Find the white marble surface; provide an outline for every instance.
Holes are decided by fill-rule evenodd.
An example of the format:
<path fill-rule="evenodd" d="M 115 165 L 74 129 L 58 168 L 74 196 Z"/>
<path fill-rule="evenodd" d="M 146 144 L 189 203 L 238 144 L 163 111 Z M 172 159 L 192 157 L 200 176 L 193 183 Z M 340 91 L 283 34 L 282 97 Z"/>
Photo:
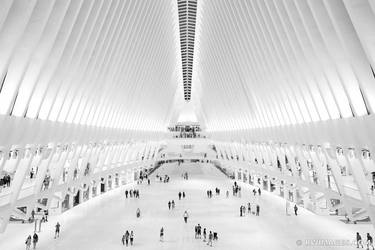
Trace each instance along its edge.
<path fill-rule="evenodd" d="M 171 177 L 170 183 L 158 183 L 153 177 L 150 187 L 146 184 L 139 185 L 140 193 L 140 199 L 125 199 L 124 190 L 130 186 L 120 188 L 93 199 L 74 208 L 61 215 L 50 218 L 48 223 L 44 223 L 37 249 L 44 250 L 95 250 L 124 249 L 121 243 L 121 236 L 126 229 L 135 231 L 135 245 L 128 248 L 141 249 L 171 249 L 175 250 L 192 249 L 203 249 L 210 248 L 201 241 L 194 238 L 194 226 L 198 223 L 207 228 L 218 232 L 219 240 L 214 243 L 214 248 L 226 250 L 271 249 L 354 249 L 354 246 L 337 247 L 323 246 L 310 247 L 305 245 L 306 240 L 342 240 L 353 241 L 356 230 L 364 236 L 366 231 L 375 234 L 371 224 L 359 225 L 349 225 L 338 221 L 337 217 L 327 216 L 318 216 L 300 208 L 298 216 L 285 216 L 285 201 L 275 195 L 263 192 L 259 200 L 261 207 L 260 216 L 248 215 L 244 217 L 239 217 L 239 206 L 253 200 L 249 185 L 244 185 L 241 198 L 235 197 L 225 198 L 225 190 L 231 190 L 232 181 L 226 179 L 224 175 L 209 165 L 186 164 L 179 167 L 173 164 L 162 168 L 157 172 L 161 174 L 168 173 Z M 32 233 L 33 225 L 29 224 L 11 224 L 5 233 L 0 236 L 0 250 L 25 249 L 24 243 L 27 235 Z M 206 198 L 206 189 L 214 189 L 218 186 L 221 190 L 221 196 L 215 196 L 211 199 Z M 57 220 L 62 225 L 60 239 L 54 239 L 54 226 Z M 165 239 L 163 243 L 159 242 L 159 231 L 162 225 L 165 229 Z M 176 203 L 175 211 L 168 211 L 167 202 L 174 199 Z M 187 224 L 183 223 L 183 214 L 184 210 L 188 210 L 190 217 Z M 177 195 L 179 191 L 185 191 L 187 197 L 179 202 Z M 185 171 L 190 174 L 190 179 L 186 181 L 181 178 L 181 173 Z M 138 206 L 141 210 L 141 218 L 137 219 L 135 215 Z M 301 247 L 296 244 L 297 240 L 303 241 Z"/>

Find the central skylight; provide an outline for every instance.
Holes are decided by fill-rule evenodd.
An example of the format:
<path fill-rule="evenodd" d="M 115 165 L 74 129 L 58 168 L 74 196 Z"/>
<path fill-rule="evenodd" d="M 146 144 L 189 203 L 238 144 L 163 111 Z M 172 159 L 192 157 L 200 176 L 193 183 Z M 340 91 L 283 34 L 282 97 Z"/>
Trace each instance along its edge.
<path fill-rule="evenodd" d="M 191 90 L 192 78 L 193 64 L 194 46 L 195 32 L 196 20 L 197 4 L 197 0 L 177 0 L 178 6 L 179 17 L 180 37 L 181 48 L 182 68 L 183 79 L 184 89 L 184 99 L 189 102 L 191 98 Z"/>

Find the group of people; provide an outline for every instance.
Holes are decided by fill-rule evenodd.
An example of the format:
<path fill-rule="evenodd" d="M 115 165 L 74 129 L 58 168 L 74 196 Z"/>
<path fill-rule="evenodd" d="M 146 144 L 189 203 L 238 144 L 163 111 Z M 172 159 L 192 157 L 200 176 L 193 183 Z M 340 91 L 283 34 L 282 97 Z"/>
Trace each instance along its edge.
<path fill-rule="evenodd" d="M 37 233 L 35 231 L 32 237 L 30 234 L 26 239 L 25 243 L 26 247 L 26 250 L 30 250 L 31 248 L 31 244 L 33 245 L 33 249 L 36 249 L 37 244 L 39 240 L 39 237 Z M 54 239 L 58 238 L 60 235 L 60 228 L 61 226 L 59 222 L 57 222 L 55 226 L 55 234 Z"/>
<path fill-rule="evenodd" d="M 235 180 L 233 187 L 232 185 L 232 188 L 233 196 L 236 196 L 241 197 L 241 188 L 237 183 Z"/>
<path fill-rule="evenodd" d="M 182 174 L 182 177 L 184 180 L 188 180 L 188 173 L 186 172 Z"/>
<path fill-rule="evenodd" d="M 157 180 L 158 178 L 159 182 L 168 183 L 170 179 L 171 178 L 167 175 L 164 175 L 164 177 L 160 176 L 157 174 L 156 177 Z"/>
<path fill-rule="evenodd" d="M 370 247 L 374 250 L 373 241 L 373 240 L 372 236 L 368 233 L 366 235 L 366 249 L 369 250 Z M 358 231 L 356 234 L 356 239 L 357 247 L 358 249 L 361 245 L 361 248 L 363 248 L 363 244 L 361 235 L 360 235 Z"/>
<path fill-rule="evenodd" d="M 131 190 L 127 191 L 129 190 L 125 190 L 125 197 L 128 198 L 128 194 L 130 198 L 139 198 L 139 190 L 135 189 L 133 190 L 132 188 Z"/>
<path fill-rule="evenodd" d="M 252 191 L 254 196 L 256 196 L 257 192 L 260 197 L 261 195 L 261 190 L 259 187 L 258 190 L 254 189 Z"/>
<path fill-rule="evenodd" d="M 212 190 L 207 190 L 207 196 L 208 198 L 212 198 Z"/>
<path fill-rule="evenodd" d="M 5 187 L 9 187 L 11 182 L 11 176 L 8 174 L 4 175 L 1 179 L 0 177 L 0 187 L 4 186 Z"/>
<path fill-rule="evenodd" d="M 183 191 L 184 192 L 179 192 L 178 195 L 180 201 L 182 199 L 180 198 L 185 198 L 185 192 Z"/>
<path fill-rule="evenodd" d="M 257 204 L 256 203 L 255 212 L 252 212 L 251 209 L 251 204 L 250 201 L 247 205 L 247 211 L 250 215 L 251 213 L 257 215 L 255 216 L 259 216 L 260 212 L 260 206 L 261 205 Z M 245 205 L 241 205 L 240 208 L 240 217 L 242 217 L 246 215 L 246 207 Z"/>
<path fill-rule="evenodd" d="M 133 245 L 134 239 L 134 233 L 132 230 L 129 234 L 129 232 L 127 229 L 125 233 L 122 237 L 122 244 L 128 246 L 130 242 L 131 247 Z"/>
<path fill-rule="evenodd" d="M 208 238 L 207 240 L 207 232 L 206 228 L 204 228 L 203 231 L 203 242 L 205 242 L 207 241 L 207 245 L 211 246 L 212 248 L 212 244 L 214 240 L 218 240 L 218 236 L 217 232 L 215 232 L 209 231 Z M 195 239 L 201 239 L 202 237 L 202 228 L 200 224 L 199 224 L 195 226 Z"/>
<path fill-rule="evenodd" d="M 30 250 L 31 244 L 33 244 L 33 249 L 36 249 L 37 242 L 39 241 L 39 237 L 37 233 L 35 231 L 33 236 L 29 235 L 26 240 L 25 242 L 26 248 L 26 250 Z"/>
<path fill-rule="evenodd" d="M 175 203 L 173 199 L 172 201 L 168 201 L 168 207 L 170 211 L 172 208 L 172 211 L 175 207 Z"/>

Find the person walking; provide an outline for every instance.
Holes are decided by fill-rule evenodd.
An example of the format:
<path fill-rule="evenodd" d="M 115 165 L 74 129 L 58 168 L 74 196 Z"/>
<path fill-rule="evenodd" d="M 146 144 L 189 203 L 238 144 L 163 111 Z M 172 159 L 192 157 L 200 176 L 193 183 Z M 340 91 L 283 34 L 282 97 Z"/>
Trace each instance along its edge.
<path fill-rule="evenodd" d="M 160 230 L 160 241 L 163 242 L 164 238 L 164 230 L 163 226 Z"/>
<path fill-rule="evenodd" d="M 181 196 L 182 196 L 181 192 L 178 193 L 179 200 L 181 200 Z"/>
<path fill-rule="evenodd" d="M 226 198 L 229 198 L 229 190 L 227 190 L 226 193 Z"/>
<path fill-rule="evenodd" d="M 361 248 L 363 248 L 362 239 L 360 234 L 359 233 L 358 231 L 356 234 L 356 239 L 357 247 L 358 249 L 361 244 Z"/>
<path fill-rule="evenodd" d="M 187 223 L 187 220 L 189 216 L 188 215 L 187 211 L 185 210 L 184 214 L 183 215 L 185 223 Z"/>
<path fill-rule="evenodd" d="M 33 236 L 33 249 L 35 250 L 36 248 L 36 247 L 38 240 L 38 236 L 35 232 Z"/>
<path fill-rule="evenodd" d="M 185 198 L 185 192 L 182 192 L 182 197 Z"/>
<path fill-rule="evenodd" d="M 30 250 L 30 248 L 32 240 L 31 235 L 29 235 L 26 240 L 25 242 L 26 248 L 26 250 Z"/>
<path fill-rule="evenodd" d="M 251 205 L 249 201 L 248 206 L 248 213 L 251 213 Z"/>
<path fill-rule="evenodd" d="M 259 216 L 260 208 L 259 204 L 257 204 L 256 207 L 256 216 Z"/>
<path fill-rule="evenodd" d="M 172 205 L 172 209 L 176 208 L 175 207 L 175 203 L 173 199 L 171 205 Z"/>
<path fill-rule="evenodd" d="M 208 239 L 207 245 L 210 245 L 212 248 L 212 244 L 213 236 L 212 231 L 210 231 Z"/>
<path fill-rule="evenodd" d="M 294 210 L 296 216 L 297 216 L 298 208 L 296 204 L 295 203 Z"/>
<path fill-rule="evenodd" d="M 125 190 L 125 195 L 127 199 L 128 197 L 128 192 L 129 194 L 128 190 Z"/>
<path fill-rule="evenodd" d="M 171 200 L 170 202 L 169 200 L 168 205 L 169 211 L 171 208 Z"/>
<path fill-rule="evenodd" d="M 258 193 L 260 197 L 261 195 L 261 190 L 262 189 L 258 188 Z"/>
<path fill-rule="evenodd" d="M 133 231 L 131 231 L 130 236 L 130 245 L 133 245 L 134 238 L 134 234 Z"/>
<path fill-rule="evenodd" d="M 128 229 L 125 233 L 125 243 L 127 247 L 129 242 L 129 237 L 130 235 Z"/>
<path fill-rule="evenodd" d="M 369 233 L 367 233 L 367 248 L 368 250 L 370 246 L 371 246 L 373 250 L 374 250 L 373 241 L 372 235 L 371 237 Z"/>
<path fill-rule="evenodd" d="M 136 217 L 139 218 L 141 214 L 140 211 L 139 207 L 138 209 L 137 207 L 136 213 Z"/>
<path fill-rule="evenodd" d="M 123 246 L 124 244 L 125 246 L 125 235 L 123 233 L 121 241 Z"/>
<path fill-rule="evenodd" d="M 206 232 L 206 228 L 204 228 L 203 231 L 203 242 L 206 242 L 207 233 Z"/>
<path fill-rule="evenodd" d="M 59 237 L 60 231 L 60 225 L 58 221 L 57 224 L 55 226 L 55 237 L 54 237 L 56 240 L 56 237 Z"/>

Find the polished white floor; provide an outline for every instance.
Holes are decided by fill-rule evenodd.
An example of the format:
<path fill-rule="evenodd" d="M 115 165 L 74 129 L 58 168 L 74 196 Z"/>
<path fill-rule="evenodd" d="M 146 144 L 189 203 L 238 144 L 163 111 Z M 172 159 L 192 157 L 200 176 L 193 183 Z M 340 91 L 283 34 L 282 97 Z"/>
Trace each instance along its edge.
<path fill-rule="evenodd" d="M 135 245 L 128 248 L 141 249 L 171 249 L 175 250 L 192 249 L 205 249 L 210 247 L 200 240 L 194 238 L 194 226 L 198 223 L 210 230 L 218 231 L 219 240 L 214 243 L 214 248 L 223 250 L 276 249 L 355 249 L 351 246 L 340 247 L 318 246 L 310 247 L 305 244 L 310 240 L 345 241 L 353 241 L 357 230 L 364 236 L 366 232 L 375 233 L 370 224 L 350 225 L 340 222 L 337 217 L 325 216 L 318 216 L 300 208 L 300 216 L 285 216 L 285 201 L 275 195 L 264 192 L 258 201 L 254 200 L 250 186 L 244 183 L 241 198 L 235 197 L 225 198 L 225 191 L 231 189 L 232 182 L 210 165 L 187 164 L 180 166 L 174 164 L 164 166 L 156 172 L 160 174 L 168 174 L 172 177 L 170 183 L 159 183 L 153 178 L 150 186 L 145 184 L 123 187 L 100 196 L 82 204 L 61 215 L 50 218 L 49 222 L 44 224 L 37 249 L 46 250 L 84 250 L 97 250 L 123 249 L 127 247 L 121 245 L 121 235 L 127 230 L 133 230 L 135 234 Z M 3 235 L 0 235 L 0 250 L 25 249 L 24 241 L 27 235 L 32 233 L 33 225 L 11 224 Z M 254 203 L 259 201 L 261 208 L 261 215 L 257 217 L 253 215 L 239 218 L 239 206 L 250 201 Z M 140 189 L 140 199 L 125 199 L 124 190 L 135 187 Z M 222 194 L 211 199 L 206 198 L 206 190 L 220 187 Z M 55 224 L 57 220 L 61 225 L 61 238 L 53 239 Z M 165 229 L 165 242 L 159 242 L 159 231 L 162 225 Z M 167 202 L 174 199 L 176 203 L 175 211 L 168 211 Z M 177 195 L 179 191 L 185 191 L 187 197 L 179 202 Z M 186 209 L 189 213 L 190 217 L 186 225 L 183 221 L 183 213 Z M 190 176 L 189 180 L 183 180 L 180 174 L 186 171 Z M 141 218 L 137 219 L 135 215 L 138 206 L 141 210 Z"/>

